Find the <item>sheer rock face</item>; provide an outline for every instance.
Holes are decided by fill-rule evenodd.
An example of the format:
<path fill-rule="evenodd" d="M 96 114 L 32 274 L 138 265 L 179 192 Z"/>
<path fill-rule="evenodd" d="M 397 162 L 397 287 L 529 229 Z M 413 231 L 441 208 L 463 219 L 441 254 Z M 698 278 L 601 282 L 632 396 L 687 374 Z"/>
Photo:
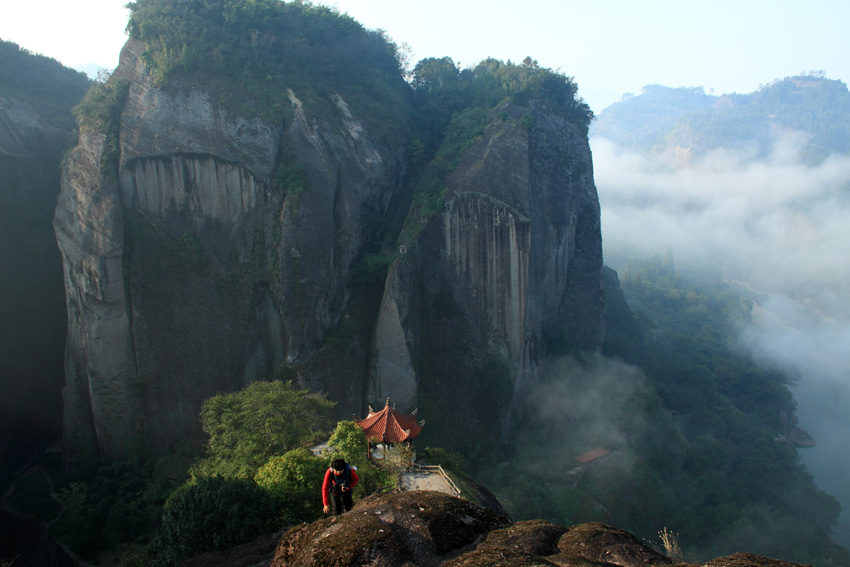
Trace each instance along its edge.
<path fill-rule="evenodd" d="M 489 126 L 482 137 L 465 152 L 455 172 L 447 181 L 444 209 L 432 219 L 391 270 L 379 318 L 376 365 L 370 381 L 369 399 L 391 398 L 404 407 L 431 402 L 441 408 L 440 419 L 454 431 L 500 431 L 505 435 L 522 390 L 536 375 L 546 338 L 561 340 L 565 329 L 567 343 L 589 350 L 600 348 L 604 332 L 604 309 L 601 288 L 602 259 L 599 204 L 593 180 L 591 156 L 586 135 L 579 128 L 542 108 L 507 108 L 510 119 Z M 527 112 L 532 116 L 534 125 L 527 131 L 517 119 Z"/>
<path fill-rule="evenodd" d="M 336 98 L 342 118 L 334 123 L 305 114 L 295 92 L 289 92 L 293 116 L 280 125 L 234 115 L 201 88 L 175 85 L 163 91 L 155 86 L 138 56 L 143 45 L 130 40 L 112 80 L 129 79 L 129 95 L 121 110 L 117 175 L 110 175 L 103 134 L 84 133 L 64 166 L 62 188 L 54 223 L 63 258 L 69 323 L 66 354 L 65 429 L 67 452 L 71 461 L 114 460 L 141 449 L 162 451 L 177 441 L 199 435 L 198 413 L 202 401 L 214 394 L 235 390 L 272 373 L 281 362 L 304 360 L 318 350 L 324 331 L 336 322 L 345 304 L 345 275 L 359 248 L 363 210 L 383 210 L 399 185 L 403 170 L 401 148 L 354 116 L 341 98 Z M 272 182 L 279 167 L 298 167 L 305 182 L 303 190 L 285 192 Z"/>
<path fill-rule="evenodd" d="M 0 352 L 0 479 L 29 455 L 37 454 L 46 440 L 54 439 L 61 435 L 61 424 L 63 371 L 62 366 L 65 325 L 63 316 L 64 295 L 60 254 L 52 234 L 51 217 L 59 189 L 59 162 L 73 130 L 70 102 L 64 107 L 24 97 L 2 94 L 0 98 L 0 291 Z"/>

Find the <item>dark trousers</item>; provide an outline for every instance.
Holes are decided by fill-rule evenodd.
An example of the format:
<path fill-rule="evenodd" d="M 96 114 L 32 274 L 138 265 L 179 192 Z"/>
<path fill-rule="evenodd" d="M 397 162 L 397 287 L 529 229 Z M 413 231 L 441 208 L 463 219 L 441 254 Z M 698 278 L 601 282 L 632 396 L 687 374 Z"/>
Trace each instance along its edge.
<path fill-rule="evenodd" d="M 339 493 L 331 489 L 330 496 L 333 514 L 340 515 L 348 511 L 353 507 L 353 503 L 351 491 Z"/>

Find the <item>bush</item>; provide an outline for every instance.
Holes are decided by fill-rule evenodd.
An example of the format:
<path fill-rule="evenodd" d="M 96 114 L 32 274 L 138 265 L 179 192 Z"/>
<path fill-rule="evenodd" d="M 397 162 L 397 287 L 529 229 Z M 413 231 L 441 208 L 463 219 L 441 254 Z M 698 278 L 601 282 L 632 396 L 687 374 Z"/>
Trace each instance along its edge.
<path fill-rule="evenodd" d="M 195 476 L 221 476 L 251 478 L 273 455 L 279 455 L 299 446 L 316 441 L 329 426 L 328 414 L 334 405 L 322 396 L 295 388 L 291 382 L 274 382 L 255 382 L 242 391 L 215 396 L 205 401 L 202 408 L 201 417 L 204 431 L 210 435 L 208 448 L 209 458 L 197 464 L 191 473 Z"/>
<path fill-rule="evenodd" d="M 228 479 L 219 476 L 202 478 L 194 483 L 183 486 L 169 498 L 163 510 L 161 526 L 151 543 L 151 549 L 156 558 L 153 565 L 170 566 L 185 558 L 209 551 L 220 551 L 245 543 L 260 535 L 272 532 L 278 525 L 277 508 L 272 497 L 251 479 Z"/>
<path fill-rule="evenodd" d="M 100 551 L 112 549 L 126 541 L 144 541 L 153 533 L 163 505 L 172 488 L 165 476 L 149 467 L 140 467 L 137 463 L 125 461 L 101 467 L 93 478 L 86 482 L 75 482 L 59 491 L 56 497 L 62 504 L 63 512 L 51 527 L 51 534 L 85 558 L 95 558 Z"/>
<path fill-rule="evenodd" d="M 324 474 L 327 468 L 325 459 L 315 456 L 308 449 L 300 448 L 288 452 L 281 456 L 272 457 L 257 473 L 255 479 L 258 485 L 265 489 L 283 508 L 283 519 L 285 523 L 311 522 L 319 516 L 321 501 L 321 490 Z"/>

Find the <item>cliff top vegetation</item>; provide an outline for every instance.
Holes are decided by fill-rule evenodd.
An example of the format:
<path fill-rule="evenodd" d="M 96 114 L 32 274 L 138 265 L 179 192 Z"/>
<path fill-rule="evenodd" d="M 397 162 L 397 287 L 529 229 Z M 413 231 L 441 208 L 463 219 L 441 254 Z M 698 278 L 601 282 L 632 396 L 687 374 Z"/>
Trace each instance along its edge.
<path fill-rule="evenodd" d="M 176 2 L 165 0 L 138 0 L 128 4 L 130 16 L 127 28 L 131 38 L 145 42 L 142 58 L 159 86 L 164 86 L 178 78 L 183 81 L 201 77 L 227 105 L 244 113 L 258 113 L 271 120 L 285 116 L 289 104 L 284 103 L 286 88 L 292 88 L 304 103 L 339 113 L 329 99 L 335 93 L 341 93 L 348 104 L 367 108 L 373 118 L 384 118 L 390 125 L 404 123 L 403 100 L 406 92 L 399 49 L 383 31 L 368 30 L 352 18 L 331 8 L 299 2 L 284 3 L 278 0 L 187 0 Z"/>
<path fill-rule="evenodd" d="M 54 59 L 28 51 L 13 42 L 0 40 L 0 94 L 21 97 L 31 100 L 36 100 L 69 109 L 82 97 L 90 83 L 85 74 L 69 69 Z"/>

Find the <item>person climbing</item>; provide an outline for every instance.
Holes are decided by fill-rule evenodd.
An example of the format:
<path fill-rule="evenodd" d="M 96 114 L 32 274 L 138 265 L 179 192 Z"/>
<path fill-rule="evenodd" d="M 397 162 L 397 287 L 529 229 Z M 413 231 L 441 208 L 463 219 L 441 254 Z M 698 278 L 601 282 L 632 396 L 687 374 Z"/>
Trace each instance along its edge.
<path fill-rule="evenodd" d="M 333 505 L 333 514 L 340 515 L 348 511 L 353 507 L 352 490 L 359 481 L 356 469 L 341 458 L 336 458 L 325 473 L 322 487 L 323 513 L 328 514 L 331 510 L 331 502 Z"/>

